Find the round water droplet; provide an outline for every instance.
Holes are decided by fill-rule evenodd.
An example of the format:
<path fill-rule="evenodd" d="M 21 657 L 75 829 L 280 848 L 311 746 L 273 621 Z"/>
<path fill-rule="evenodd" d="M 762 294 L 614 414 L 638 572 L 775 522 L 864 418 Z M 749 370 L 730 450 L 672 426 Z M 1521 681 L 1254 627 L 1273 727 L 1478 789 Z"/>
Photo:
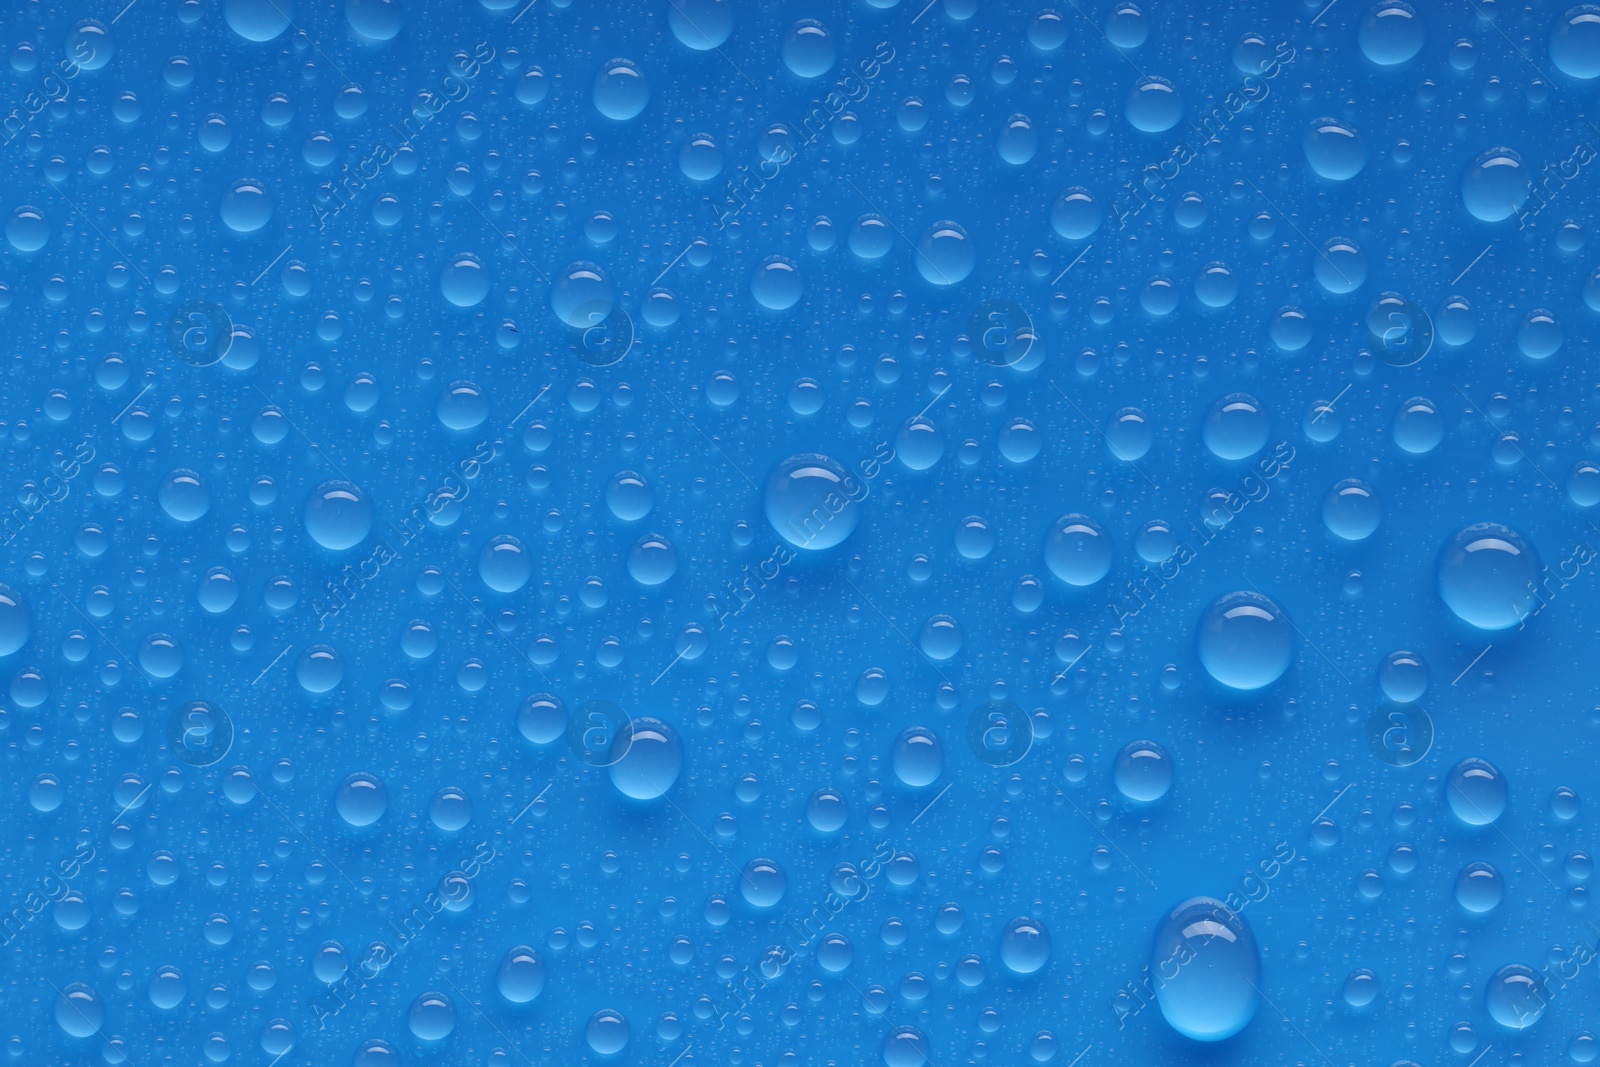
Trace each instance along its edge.
<path fill-rule="evenodd" d="M 679 42 L 695 51 L 710 51 L 724 44 L 732 34 L 736 7 L 733 0 L 675 0 L 667 8 L 668 25 Z"/>
<path fill-rule="evenodd" d="M 796 264 L 785 256 L 771 256 L 757 267 L 751 279 L 751 293 L 762 307 L 777 311 L 787 310 L 799 302 L 804 291 L 804 281 Z"/>
<path fill-rule="evenodd" d="M 616 292 L 608 276 L 602 268 L 592 262 L 578 261 L 569 265 L 557 275 L 551 290 L 551 305 L 557 316 L 569 328 L 586 328 L 605 321 L 616 307 Z"/>
<path fill-rule="evenodd" d="M 1064 191 L 1058 198 L 1052 208 L 1051 217 L 1052 226 L 1059 235 L 1069 240 L 1083 240 L 1097 231 L 1104 219 L 1104 212 L 1099 202 L 1089 190 L 1080 186 L 1074 186 Z"/>
<path fill-rule="evenodd" d="M 308 647 L 298 659 L 296 666 L 296 677 L 301 687 L 310 693 L 317 694 L 328 692 L 337 687 L 343 680 L 344 669 L 342 658 L 338 652 L 330 646 L 321 645 Z"/>
<path fill-rule="evenodd" d="M 452 1003 L 446 995 L 438 992 L 425 992 L 414 1000 L 408 1012 L 407 1023 L 414 1036 L 423 1041 L 442 1041 L 452 1033 L 455 1027 L 455 1011 Z"/>
<path fill-rule="evenodd" d="M 314 489 L 306 498 L 303 515 L 306 530 L 317 543 L 327 549 L 338 551 L 353 547 L 364 541 L 371 531 L 373 518 L 372 507 L 365 495 L 357 486 L 345 481 L 328 481 Z"/>
<path fill-rule="evenodd" d="M 859 501 L 866 496 L 866 486 L 834 459 L 817 453 L 803 453 L 789 457 L 778 464 L 767 477 L 764 494 L 764 508 L 768 520 L 778 533 L 797 547 L 818 551 L 836 546 L 852 533 L 860 519 Z"/>
<path fill-rule="evenodd" d="M 1485 862 L 1468 863 L 1459 873 L 1455 885 L 1455 898 L 1463 909 L 1474 914 L 1486 914 L 1493 911 L 1503 899 L 1504 891 L 1503 879 L 1496 868 Z"/>
<path fill-rule="evenodd" d="M 49 237 L 49 226 L 42 211 L 37 208 L 25 205 L 16 208 L 8 219 L 5 228 L 6 238 L 13 248 L 20 252 L 34 252 L 44 247 Z"/>
<path fill-rule="evenodd" d="M 739 884 L 740 894 L 750 905 L 760 908 L 771 908 L 780 902 L 786 892 L 787 878 L 783 868 L 774 860 L 766 858 L 756 858 L 746 864 L 741 873 Z"/>
<path fill-rule="evenodd" d="M 1123 748 L 1116 760 L 1112 776 L 1117 788 L 1127 799 L 1140 803 L 1153 803 L 1165 797 L 1172 787 L 1174 776 L 1174 763 L 1164 748 L 1154 741 L 1134 741 Z"/>
<path fill-rule="evenodd" d="M 1584 4 L 1572 8 L 1556 21 L 1549 42 L 1550 59 L 1562 73 L 1577 79 L 1588 80 L 1600 77 L 1600 7 L 1590 4 Z"/>
<path fill-rule="evenodd" d="M 945 220 L 933 224 L 924 233 L 918 244 L 916 261 L 918 269 L 924 279 L 935 285 L 953 285 L 967 278 L 976 266 L 976 251 L 967 231 L 956 222 Z"/>
<path fill-rule="evenodd" d="M 1563 341 L 1563 331 L 1553 312 L 1546 309 L 1531 310 L 1519 326 L 1517 334 L 1517 344 L 1522 353 L 1530 359 L 1541 360 L 1549 358 L 1561 348 Z"/>
<path fill-rule="evenodd" d="M 1386 697 L 1401 704 L 1415 702 L 1425 693 L 1429 682 L 1429 670 L 1423 658 L 1418 653 L 1402 650 L 1389 653 L 1380 665 L 1378 673 L 1379 684 Z"/>
<path fill-rule="evenodd" d="M 1426 35 L 1425 27 L 1415 10 L 1401 0 L 1386 0 L 1371 9 L 1363 20 L 1358 32 L 1359 47 L 1369 60 L 1381 66 L 1392 66 L 1404 63 L 1414 57 L 1422 48 Z"/>
<path fill-rule="evenodd" d="M 895 1028 L 885 1037 L 882 1047 L 882 1057 L 885 1067 L 924 1067 L 931 1062 L 932 1051 L 928 1041 L 921 1031 L 906 1024 Z"/>
<path fill-rule="evenodd" d="M 942 662 L 952 658 L 961 650 L 963 639 L 962 629 L 955 619 L 947 615 L 937 615 L 929 618 L 922 628 L 919 643 L 923 653 L 933 660 Z"/>
<path fill-rule="evenodd" d="M 1046 564 L 1057 578 L 1070 585 L 1080 587 L 1090 586 L 1104 579 L 1111 569 L 1113 553 L 1110 537 L 1096 521 L 1081 513 L 1072 513 L 1061 517 L 1052 526 L 1046 538 L 1043 552 Z"/>
<path fill-rule="evenodd" d="M 1134 128 L 1149 133 L 1160 133 L 1169 130 L 1179 122 L 1184 112 L 1184 101 L 1175 86 L 1164 78 L 1148 76 L 1139 79 L 1130 93 L 1126 106 L 1126 117 Z"/>
<path fill-rule="evenodd" d="M 501 995 L 509 1002 L 515 1004 L 530 1003 L 540 995 L 545 985 L 545 970 L 541 958 L 533 948 L 526 946 L 516 946 L 507 951 L 501 962 L 497 974 L 497 987 Z"/>
<path fill-rule="evenodd" d="M 781 47 L 781 53 L 785 66 L 798 77 L 808 79 L 820 77 L 832 68 L 836 60 L 838 51 L 837 42 L 826 26 L 814 19 L 802 19 L 794 24 L 786 35 Z"/>
<path fill-rule="evenodd" d="M 635 800 L 653 800 L 664 795 L 676 781 L 683 767 L 683 749 L 677 733 L 670 725 L 656 718 L 638 717 L 619 729 L 609 749 L 613 761 L 607 770 L 614 787 L 625 796 Z"/>
<path fill-rule="evenodd" d="M 1509 148 L 1497 147 L 1482 153 L 1466 168 L 1461 180 L 1461 190 L 1464 204 L 1474 217 L 1485 222 L 1499 222 L 1514 216 L 1528 200 L 1531 190 L 1529 171 L 1519 153 Z"/>
<path fill-rule="evenodd" d="M 1572 502 L 1578 506 L 1588 508 L 1600 503 L 1600 464 L 1590 460 L 1579 460 L 1570 470 L 1567 480 L 1567 493 Z"/>
<path fill-rule="evenodd" d="M 1485 994 L 1485 1004 L 1490 1015 L 1499 1025 L 1514 1031 L 1532 1026 L 1540 1019 L 1550 998 L 1550 993 L 1541 976 L 1528 966 L 1520 964 L 1508 964 L 1497 970 L 1487 983 Z"/>
<path fill-rule="evenodd" d="M 224 18 L 230 29 L 245 40 L 258 43 L 273 40 L 289 28 L 295 12 L 295 4 L 290 0 L 224 0 L 222 7 Z"/>
<path fill-rule="evenodd" d="M 1269 432 L 1269 421 L 1265 410 L 1255 398 L 1245 393 L 1231 393 L 1215 401 L 1208 410 L 1202 430 L 1202 437 L 1207 448 L 1218 458 L 1229 461 L 1239 461 L 1253 456 L 1265 446 Z"/>
<path fill-rule="evenodd" d="M 54 1003 L 54 1014 L 56 1022 L 67 1035 L 77 1038 L 86 1038 L 95 1035 L 104 1023 L 104 1006 L 98 995 L 88 986 L 82 983 L 71 983 L 60 989 Z"/>
<path fill-rule="evenodd" d="M 1302 138 L 1302 147 L 1308 163 L 1319 176 L 1337 181 L 1345 181 L 1358 175 L 1367 163 L 1367 152 L 1364 140 L 1356 129 L 1349 124 L 1332 118 L 1319 118 L 1312 123 Z"/>
<path fill-rule="evenodd" d="M 157 493 L 158 499 L 164 511 L 174 520 L 185 523 L 195 522 L 206 514 L 210 507 L 209 489 L 199 474 L 189 469 L 178 469 L 171 472 L 162 480 Z"/>
<path fill-rule="evenodd" d="M 896 741 L 893 754 L 893 767 L 896 775 L 905 785 L 917 788 L 927 787 L 937 781 L 943 771 L 943 758 L 942 747 L 936 735 L 929 729 L 919 726 L 906 729 Z"/>
<path fill-rule="evenodd" d="M 1518 532 L 1500 523 L 1484 522 L 1466 526 L 1443 545 L 1437 562 L 1437 583 L 1439 594 L 1451 611 L 1464 622 L 1485 630 L 1501 630 L 1516 626 L 1535 608 L 1536 600 L 1531 590 L 1543 566 L 1533 548 Z"/>
<path fill-rule="evenodd" d="M 387 807 L 387 789 L 374 775 L 363 772 L 357 772 L 347 776 L 337 789 L 335 797 L 335 808 L 341 819 L 351 827 L 360 828 L 372 825 L 383 815 Z"/>
<path fill-rule="evenodd" d="M 492 287 L 488 270 L 476 255 L 462 251 L 450 258 L 441 270 L 440 279 L 440 292 L 451 305 L 462 308 L 474 307 L 483 302 Z"/>
<path fill-rule="evenodd" d="M 603 65 L 593 84 L 592 97 L 594 105 L 601 114 L 613 120 L 622 121 L 633 119 L 643 111 L 649 102 L 650 89 L 644 74 L 635 63 L 626 59 L 614 59 Z"/>
<path fill-rule="evenodd" d="M 31 634 L 31 611 L 26 600 L 10 586 L 0 584 L 0 657 L 13 655 L 27 643 Z"/>
<path fill-rule="evenodd" d="M 273 203 L 264 183 L 256 179 L 246 178 L 234 182 L 223 196 L 219 209 L 222 220 L 232 230 L 241 234 L 250 233 L 260 229 L 270 220 L 273 212 Z"/>
<path fill-rule="evenodd" d="M 534 694 L 524 700 L 518 711 L 518 729 L 526 739 L 536 744 L 547 745 L 564 736 L 568 727 L 568 718 L 565 706 L 557 697 L 549 694 Z"/>
<path fill-rule="evenodd" d="M 1357 244 L 1349 238 L 1335 237 L 1325 243 L 1313 263 L 1314 273 L 1320 285 L 1329 292 L 1337 295 L 1351 292 L 1363 285 L 1367 277 L 1367 264 L 1365 255 Z"/>
<path fill-rule="evenodd" d="M 1218 899 L 1197 896 L 1179 905 L 1164 919 L 1157 931 L 1149 963 L 1150 972 L 1163 976 L 1155 991 L 1163 1017 L 1178 1033 L 1198 1041 L 1219 1041 L 1239 1033 L 1252 1019 L 1259 1003 L 1260 959 L 1255 939 L 1244 919 Z"/>
<path fill-rule="evenodd" d="M 627 559 L 627 569 L 634 580 L 645 586 L 656 586 L 665 583 L 677 572 L 677 551 L 669 540 L 659 534 L 651 534 L 640 538 L 630 549 Z"/>
<path fill-rule="evenodd" d="M 1347 478 L 1335 483 L 1324 495 L 1322 506 L 1323 521 L 1328 530 L 1339 538 L 1349 541 L 1361 541 L 1371 536 L 1380 524 L 1382 512 L 1381 504 L 1375 490 L 1359 479 Z"/>
<path fill-rule="evenodd" d="M 1218 598 L 1203 612 L 1198 631 L 1198 655 L 1208 673 L 1217 681 L 1233 689 L 1248 690 L 1260 689 L 1277 681 L 1286 672 L 1292 661 L 1294 648 L 1294 630 L 1283 610 L 1268 597 L 1252 591 L 1238 591 Z"/>
<path fill-rule="evenodd" d="M 345 0 L 345 15 L 352 29 L 367 41 L 380 42 L 392 40 L 400 31 L 404 24 L 405 14 L 399 0 Z"/>
<path fill-rule="evenodd" d="M 1396 414 L 1391 433 L 1396 444 L 1404 451 L 1416 455 L 1429 453 L 1440 444 L 1444 435 L 1444 420 L 1433 403 L 1425 398 L 1414 397 L 1402 404 Z"/>
<path fill-rule="evenodd" d="M 848 818 L 848 805 L 844 797 L 836 790 L 829 788 L 823 788 L 814 793 L 808 802 L 807 809 L 807 820 L 814 829 L 822 833 L 833 833 L 843 828 Z"/>
<path fill-rule="evenodd" d="M 1008 922 L 1001 934 L 1000 951 L 1002 961 L 1009 970 L 1018 975 L 1034 974 L 1048 963 L 1051 950 L 1051 938 L 1044 925 L 1035 919 L 1027 917 L 1017 917 Z"/>
<path fill-rule="evenodd" d="M 1494 765 L 1481 758 L 1470 757 L 1453 766 L 1446 779 L 1447 799 L 1452 812 L 1464 823 L 1471 826 L 1485 826 L 1493 824 L 1505 811 L 1509 801 L 1509 788 L 1503 775 Z"/>
<path fill-rule="evenodd" d="M 512 535 L 498 535 L 485 544 L 479 555 L 478 570 L 481 580 L 492 590 L 502 593 L 513 593 L 522 589 L 530 579 L 532 563 L 531 555 L 521 541 Z"/>

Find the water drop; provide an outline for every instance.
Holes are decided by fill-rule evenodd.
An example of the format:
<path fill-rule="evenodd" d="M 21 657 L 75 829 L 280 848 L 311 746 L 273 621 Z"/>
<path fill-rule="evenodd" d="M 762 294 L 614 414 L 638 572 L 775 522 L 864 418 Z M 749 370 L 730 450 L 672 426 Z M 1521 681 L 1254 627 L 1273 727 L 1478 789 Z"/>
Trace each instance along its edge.
<path fill-rule="evenodd" d="M 1516 626 L 1535 608 L 1532 590 L 1542 566 L 1533 547 L 1517 531 L 1497 522 L 1479 522 L 1463 528 L 1442 546 L 1437 563 L 1437 588 L 1446 605 L 1460 620 L 1484 630 L 1501 630 Z"/>
<path fill-rule="evenodd" d="M 1264 595 L 1249 591 L 1238 591 L 1218 598 L 1203 612 L 1198 631 L 1198 655 L 1208 673 L 1218 682 L 1237 690 L 1259 689 L 1278 681 L 1293 661 L 1294 631 L 1287 616 L 1277 604 Z"/>
<path fill-rule="evenodd" d="M 1255 939 L 1244 919 L 1221 901 L 1207 897 L 1195 897 L 1179 905 L 1165 918 L 1158 929 L 1149 962 L 1150 972 L 1162 974 L 1163 980 L 1156 988 L 1156 997 L 1164 1018 L 1178 1033 L 1198 1041 L 1220 1041 L 1241 1031 L 1252 1019 L 1259 1003 L 1260 959 Z M 1169 981 L 1165 975 L 1176 973 Z"/>

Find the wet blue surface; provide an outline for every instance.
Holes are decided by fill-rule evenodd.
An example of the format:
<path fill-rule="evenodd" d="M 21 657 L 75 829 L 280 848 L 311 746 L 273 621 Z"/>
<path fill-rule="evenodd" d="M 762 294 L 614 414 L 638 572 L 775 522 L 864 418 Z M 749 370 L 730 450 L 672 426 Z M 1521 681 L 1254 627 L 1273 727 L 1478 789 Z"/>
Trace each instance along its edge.
<path fill-rule="evenodd" d="M 1600 485 L 1593 94 L 1600 67 L 1600 9 L 1479 3 L 1008 8 L 962 0 L 751 3 L 137 1 L 93 11 L 11 3 L 2 24 L 0 323 L 9 342 L 0 387 L 0 721 L 9 817 L 0 823 L 5 1056 L 18 1064 L 877 1064 L 1555 1064 L 1596 1058 L 1592 816 Z"/>

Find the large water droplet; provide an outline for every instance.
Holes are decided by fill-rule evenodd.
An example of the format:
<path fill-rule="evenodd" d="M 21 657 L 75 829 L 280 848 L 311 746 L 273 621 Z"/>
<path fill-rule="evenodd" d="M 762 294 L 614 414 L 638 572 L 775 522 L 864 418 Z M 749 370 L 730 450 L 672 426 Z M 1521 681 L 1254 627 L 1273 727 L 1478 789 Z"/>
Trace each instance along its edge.
<path fill-rule="evenodd" d="M 1497 147 L 1482 153 L 1467 167 L 1461 179 L 1461 191 L 1464 204 L 1474 217 L 1487 222 L 1498 222 L 1510 218 L 1523 207 L 1532 192 L 1529 173 L 1519 153 L 1509 148 Z"/>
<path fill-rule="evenodd" d="M 1455 885 L 1455 896 L 1462 909 L 1475 914 L 1487 914 L 1498 906 L 1504 896 L 1504 884 L 1501 875 L 1492 865 L 1482 861 L 1466 864 L 1459 873 Z"/>
<path fill-rule="evenodd" d="M 1084 514 L 1072 513 L 1061 517 L 1052 526 L 1047 535 L 1043 551 L 1046 564 L 1056 577 L 1072 586 L 1085 587 L 1101 581 L 1109 572 L 1112 564 L 1113 552 L 1109 534 L 1096 522 Z"/>
<path fill-rule="evenodd" d="M 104 1005 L 98 995 L 88 986 L 82 983 L 71 983 L 60 989 L 54 1003 L 54 1014 L 56 1022 L 67 1035 L 78 1038 L 86 1038 L 95 1035 L 104 1023 Z"/>
<path fill-rule="evenodd" d="M 1509 788 L 1503 775 L 1493 764 L 1481 758 L 1470 757 L 1457 763 L 1446 776 L 1447 799 L 1452 812 L 1464 823 L 1471 826 L 1485 826 L 1493 824 L 1504 813 L 1509 801 Z"/>
<path fill-rule="evenodd" d="M 1363 138 L 1353 126 L 1333 118 L 1321 118 L 1314 121 L 1307 130 L 1302 140 L 1303 151 L 1308 162 L 1317 174 L 1330 180 L 1345 181 L 1359 174 L 1367 162 L 1367 152 Z"/>
<path fill-rule="evenodd" d="M 1279 606 L 1266 596 L 1252 591 L 1238 591 L 1218 598 L 1203 612 L 1198 631 L 1198 655 L 1208 673 L 1221 684 L 1240 690 L 1260 689 L 1278 680 L 1287 670 L 1292 660 L 1294 631 L 1287 616 Z"/>
<path fill-rule="evenodd" d="M 610 119 L 621 121 L 633 119 L 643 111 L 649 102 L 650 87 L 643 73 L 635 63 L 626 59 L 613 59 L 605 64 L 595 78 L 592 94 L 593 103 L 600 113 Z"/>
<path fill-rule="evenodd" d="M 543 990 L 545 982 L 545 970 L 541 958 L 533 948 L 526 946 L 516 946 L 509 950 L 501 961 L 497 974 L 497 988 L 505 999 L 514 1004 L 524 1004 L 535 1000 Z"/>
<path fill-rule="evenodd" d="M 383 815 L 387 807 L 387 788 L 374 776 L 364 772 L 356 772 L 345 778 L 336 791 L 335 808 L 341 819 L 351 827 L 360 828 L 372 825 Z"/>
<path fill-rule="evenodd" d="M 777 464 L 767 478 L 764 493 L 764 508 L 768 520 L 778 533 L 797 547 L 818 551 L 836 546 L 853 532 L 860 518 L 859 500 L 865 497 L 865 486 L 832 457 L 814 453 L 802 453 L 790 457 Z"/>
<path fill-rule="evenodd" d="M 12 655 L 26 644 L 31 634 L 31 611 L 26 600 L 9 586 L 0 583 L 0 657 Z"/>
<path fill-rule="evenodd" d="M 1028 917 L 1017 917 L 1008 922 L 1001 935 L 1000 953 L 1003 964 L 1015 974 L 1024 975 L 1035 973 L 1048 963 L 1051 950 L 1051 938 L 1046 928 L 1038 920 Z"/>
<path fill-rule="evenodd" d="M 1535 600 L 1532 587 L 1542 567 L 1534 548 L 1516 531 L 1500 523 L 1484 522 L 1467 526 L 1443 544 L 1437 564 L 1438 591 L 1447 606 L 1460 619 L 1483 630 L 1501 630 L 1516 626 L 1534 610 Z"/>
<path fill-rule="evenodd" d="M 639 717 L 624 725 L 613 740 L 609 751 L 613 757 L 620 756 L 608 769 L 612 785 L 625 796 L 637 800 L 653 800 L 664 795 L 677 780 L 683 765 L 682 745 L 675 730 L 665 722 L 651 717 Z"/>
<path fill-rule="evenodd" d="M 917 788 L 926 787 L 937 781 L 943 771 L 943 758 L 942 747 L 936 734 L 924 727 L 916 726 L 904 731 L 896 741 L 893 754 L 893 766 L 896 776 L 906 785 Z"/>
<path fill-rule="evenodd" d="M 320 545 L 331 550 L 345 550 L 361 543 L 371 531 L 373 518 L 371 504 L 357 486 L 345 481 L 330 481 L 324 483 L 308 494 L 304 508 L 304 523 L 309 534 Z"/>
<path fill-rule="evenodd" d="M 1520 964 L 1508 964 L 1496 971 L 1487 984 L 1485 992 L 1485 1003 L 1491 1017 L 1500 1025 L 1511 1030 L 1522 1030 L 1535 1024 L 1541 1017 L 1550 998 L 1550 993 L 1541 977 L 1530 967 Z"/>
<path fill-rule="evenodd" d="M 1148 969 L 1161 977 L 1155 993 L 1164 1018 L 1178 1033 L 1198 1041 L 1219 1041 L 1239 1033 L 1252 1019 L 1259 1003 L 1260 959 L 1255 939 L 1244 919 L 1221 901 L 1207 897 L 1195 897 L 1177 906 L 1158 927 Z"/>
<path fill-rule="evenodd" d="M 752 906 L 760 908 L 771 908 L 781 901 L 787 889 L 787 875 L 777 860 L 766 858 L 756 858 L 747 863 L 740 874 L 739 889 L 742 897 Z"/>
<path fill-rule="evenodd" d="M 686 46 L 696 51 L 708 51 L 723 45 L 731 35 L 734 26 L 735 6 L 734 0 L 674 0 L 667 8 L 667 22 L 677 39 Z"/>
<path fill-rule="evenodd" d="M 1381 66 L 1394 66 L 1410 60 L 1421 50 L 1426 34 L 1424 25 L 1415 10 L 1401 0 L 1386 0 L 1370 10 L 1359 28 L 1358 41 L 1362 52 L 1373 62 Z"/>
<path fill-rule="evenodd" d="M 1173 760 L 1163 747 L 1152 741 L 1141 741 L 1130 742 L 1118 755 L 1113 772 L 1114 781 L 1119 791 L 1130 800 L 1141 803 L 1153 803 L 1163 798 L 1171 789 L 1174 778 Z"/>

